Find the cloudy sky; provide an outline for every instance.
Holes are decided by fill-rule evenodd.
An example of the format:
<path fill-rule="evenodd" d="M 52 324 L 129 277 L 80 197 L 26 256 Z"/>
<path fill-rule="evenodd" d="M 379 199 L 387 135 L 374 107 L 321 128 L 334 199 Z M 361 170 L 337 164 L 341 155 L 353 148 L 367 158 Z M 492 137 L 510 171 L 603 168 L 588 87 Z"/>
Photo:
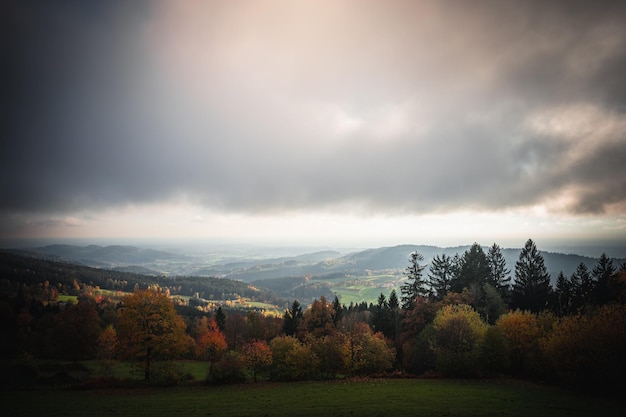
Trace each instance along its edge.
<path fill-rule="evenodd" d="M 448 245 L 497 242 L 505 246 L 521 246 L 529 236 L 539 242 L 626 239 L 626 2 L 588 1 L 371 1 L 367 0 L 81 1 L 9 1 L 0 6 L 1 57 L 0 238 L 199 238 L 372 246 L 403 243 Z"/>

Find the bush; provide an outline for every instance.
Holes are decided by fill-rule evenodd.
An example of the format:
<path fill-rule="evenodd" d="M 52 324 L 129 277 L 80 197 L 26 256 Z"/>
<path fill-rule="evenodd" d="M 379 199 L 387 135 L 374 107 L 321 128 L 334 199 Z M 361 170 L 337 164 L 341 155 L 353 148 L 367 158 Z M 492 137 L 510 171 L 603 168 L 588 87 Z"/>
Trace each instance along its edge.
<path fill-rule="evenodd" d="M 229 351 L 224 354 L 220 360 L 212 365 L 211 372 L 207 378 L 207 382 L 221 384 L 231 384 L 245 382 L 246 378 L 246 374 L 245 372 L 246 366 L 244 358 L 237 351 Z"/>
<path fill-rule="evenodd" d="M 185 371 L 181 366 L 169 361 L 160 362 L 154 363 L 151 370 L 150 379 L 150 384 L 162 386 L 173 386 L 182 384 L 193 379 L 193 377 L 190 373 Z"/>

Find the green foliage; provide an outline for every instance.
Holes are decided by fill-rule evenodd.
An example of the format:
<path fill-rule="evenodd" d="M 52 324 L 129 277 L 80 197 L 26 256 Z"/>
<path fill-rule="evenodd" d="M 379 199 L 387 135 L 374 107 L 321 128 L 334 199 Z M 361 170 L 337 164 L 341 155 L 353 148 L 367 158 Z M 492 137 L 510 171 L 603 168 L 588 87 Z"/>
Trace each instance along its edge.
<path fill-rule="evenodd" d="M 510 370 L 510 357 L 509 355 L 507 341 L 501 330 L 495 326 L 489 326 L 486 330 L 479 348 L 479 356 L 478 361 L 480 365 L 480 373 L 487 376 L 496 376 L 507 375 Z"/>
<path fill-rule="evenodd" d="M 299 340 L 292 336 L 280 336 L 275 338 L 270 342 L 270 346 L 272 353 L 271 379 L 278 381 L 292 381 L 308 379 L 317 375 L 319 364 L 319 360 L 312 350 L 310 345 L 301 343 Z"/>
<path fill-rule="evenodd" d="M 415 300 L 420 296 L 425 296 L 428 292 L 425 286 L 426 284 L 425 280 L 422 275 L 425 268 L 425 266 L 420 263 L 425 259 L 419 252 L 412 252 L 409 259 L 410 265 L 406 267 L 405 273 L 406 281 L 402 284 L 401 289 L 402 308 L 406 310 L 411 310 L 415 305 Z"/>

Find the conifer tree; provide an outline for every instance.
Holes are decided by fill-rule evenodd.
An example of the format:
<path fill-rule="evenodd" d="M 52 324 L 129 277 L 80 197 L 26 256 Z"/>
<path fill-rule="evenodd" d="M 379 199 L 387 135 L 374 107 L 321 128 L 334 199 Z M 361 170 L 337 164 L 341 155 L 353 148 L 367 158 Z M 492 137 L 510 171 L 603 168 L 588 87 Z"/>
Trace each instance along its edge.
<path fill-rule="evenodd" d="M 412 310 L 415 304 L 415 301 L 418 296 L 425 296 L 428 292 L 425 286 L 425 281 L 422 275 L 425 265 L 421 265 L 421 263 L 424 259 L 422 255 L 417 252 L 412 252 L 409 259 L 410 264 L 405 271 L 405 275 L 407 278 L 405 282 L 401 287 L 402 303 L 402 308 L 406 310 Z"/>
<path fill-rule="evenodd" d="M 509 296 L 510 284 L 511 279 L 510 274 L 511 270 L 507 269 L 506 261 L 499 246 L 495 242 L 490 248 L 487 254 L 487 258 L 490 270 L 490 274 L 487 282 L 493 286 L 505 301 Z"/>
<path fill-rule="evenodd" d="M 519 259 L 516 263 L 515 270 L 515 280 L 512 295 L 514 307 L 524 310 L 529 310 L 533 312 L 538 312 L 544 310 L 547 304 L 550 291 L 550 277 L 545 266 L 543 257 L 532 240 L 533 239 L 529 239 L 520 253 Z"/>
<path fill-rule="evenodd" d="M 436 255 L 432 260 L 428 275 L 429 283 L 436 298 L 440 300 L 444 298 L 446 294 L 450 291 L 454 277 L 455 270 L 452 258 L 445 254 L 440 255 L 442 256 Z"/>

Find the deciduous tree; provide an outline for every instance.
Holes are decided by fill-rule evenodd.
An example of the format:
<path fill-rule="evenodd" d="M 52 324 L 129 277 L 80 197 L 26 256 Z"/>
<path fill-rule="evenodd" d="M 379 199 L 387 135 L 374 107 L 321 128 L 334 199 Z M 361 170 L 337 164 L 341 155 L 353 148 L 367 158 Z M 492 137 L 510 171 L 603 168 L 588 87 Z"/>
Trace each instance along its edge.
<path fill-rule="evenodd" d="M 185 331 L 186 327 L 184 320 L 176 312 L 172 303 L 168 297 L 159 290 L 147 289 L 149 290 L 139 290 L 130 295 L 124 297 L 117 330 L 120 352 L 126 358 L 139 360 L 144 362 L 144 375 L 146 380 L 150 380 L 151 361 L 156 358 L 163 359 L 175 357 L 187 351 L 190 346 L 190 341 Z"/>

